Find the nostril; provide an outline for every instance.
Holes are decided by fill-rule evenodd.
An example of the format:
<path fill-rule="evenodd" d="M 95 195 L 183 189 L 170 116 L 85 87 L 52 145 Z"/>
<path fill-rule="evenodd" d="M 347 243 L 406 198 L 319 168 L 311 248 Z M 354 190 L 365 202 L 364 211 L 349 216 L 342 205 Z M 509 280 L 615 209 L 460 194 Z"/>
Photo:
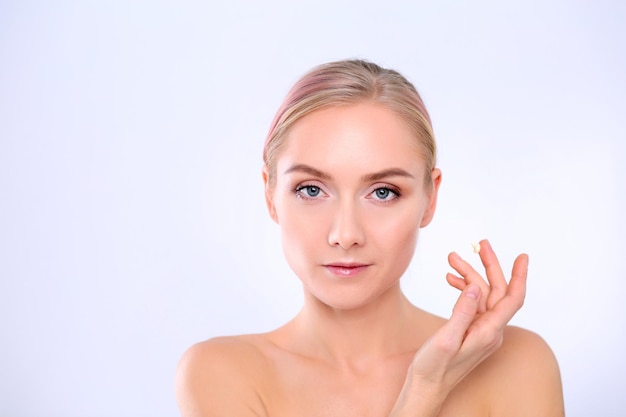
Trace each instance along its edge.
<path fill-rule="evenodd" d="M 329 233 L 329 244 L 332 246 L 339 246 L 345 249 L 348 249 L 354 246 L 363 245 L 365 241 L 365 234 L 358 217 L 353 209 L 346 209 L 337 215 L 336 219 Z"/>

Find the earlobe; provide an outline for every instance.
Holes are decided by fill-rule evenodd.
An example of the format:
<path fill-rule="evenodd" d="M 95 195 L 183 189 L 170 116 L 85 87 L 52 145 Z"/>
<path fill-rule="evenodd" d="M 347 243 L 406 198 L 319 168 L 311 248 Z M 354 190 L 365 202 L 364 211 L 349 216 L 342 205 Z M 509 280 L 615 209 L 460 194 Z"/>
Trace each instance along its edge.
<path fill-rule="evenodd" d="M 268 213 L 274 222 L 278 223 L 278 219 L 275 207 L 273 200 L 273 188 L 270 184 L 269 179 L 269 174 L 267 166 L 264 166 L 262 170 L 262 176 L 264 184 L 266 205 L 268 209 Z"/>
<path fill-rule="evenodd" d="M 420 228 L 427 226 L 433 219 L 436 208 L 437 203 L 438 191 L 442 178 L 442 174 L 440 169 L 434 168 L 431 173 L 432 184 L 431 189 L 428 193 L 428 200 L 426 209 L 423 216 L 420 224 Z"/>

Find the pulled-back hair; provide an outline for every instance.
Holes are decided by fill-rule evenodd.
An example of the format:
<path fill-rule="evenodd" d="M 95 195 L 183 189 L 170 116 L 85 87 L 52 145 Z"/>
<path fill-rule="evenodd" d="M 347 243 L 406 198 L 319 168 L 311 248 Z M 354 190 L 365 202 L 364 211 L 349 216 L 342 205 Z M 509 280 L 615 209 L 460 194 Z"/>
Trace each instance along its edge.
<path fill-rule="evenodd" d="M 431 172 L 436 162 L 436 146 L 430 118 L 422 100 L 414 86 L 397 71 L 383 68 L 373 63 L 362 60 L 343 60 L 320 65 L 311 70 L 298 80 L 289 92 L 278 111 L 270 127 L 263 154 L 263 158 L 268 174 L 269 185 L 274 186 L 276 178 L 276 159 L 284 145 L 291 126 L 306 115 L 324 108 L 368 102 L 382 104 L 403 119 L 414 133 L 420 150 L 426 163 L 425 183 L 431 185 Z"/>

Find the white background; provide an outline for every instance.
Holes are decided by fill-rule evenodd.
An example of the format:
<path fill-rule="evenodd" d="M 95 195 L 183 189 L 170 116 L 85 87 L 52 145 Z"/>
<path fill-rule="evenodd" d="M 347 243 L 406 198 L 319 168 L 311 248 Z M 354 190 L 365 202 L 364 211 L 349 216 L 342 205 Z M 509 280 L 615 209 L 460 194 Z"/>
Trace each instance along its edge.
<path fill-rule="evenodd" d="M 310 67 L 331 60 L 360 56 L 397 69 L 417 84 L 433 117 L 444 175 L 437 217 L 420 236 L 416 258 L 402 284 L 415 304 L 447 317 L 457 295 L 445 282 L 447 252 L 454 250 L 472 258 L 471 242 L 488 236 L 507 269 L 518 251 L 531 254 L 528 302 L 512 322 L 540 333 L 554 349 L 561 365 L 568 416 L 623 416 L 626 411 L 626 312 L 625 223 L 626 8 L 623 2 L 592 1 L 351 1 L 103 1 L 0 1 L 0 417 L 177 416 L 172 377 L 179 357 L 190 344 L 217 335 L 268 331 L 289 320 L 301 304 L 300 286 L 282 258 L 277 228 L 266 215 L 260 174 L 262 145 L 272 117 L 291 84 Z"/>

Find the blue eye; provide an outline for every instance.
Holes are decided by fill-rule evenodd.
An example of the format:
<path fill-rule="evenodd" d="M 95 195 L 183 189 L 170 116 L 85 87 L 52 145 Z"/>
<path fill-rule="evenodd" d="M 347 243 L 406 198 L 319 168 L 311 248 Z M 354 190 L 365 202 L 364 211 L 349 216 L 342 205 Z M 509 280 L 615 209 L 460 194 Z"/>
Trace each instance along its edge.
<path fill-rule="evenodd" d="M 320 192 L 320 188 L 315 186 L 307 186 L 303 188 L 306 190 L 308 196 L 310 197 L 314 197 L 318 196 Z"/>
<path fill-rule="evenodd" d="M 399 193 L 389 188 L 385 187 L 381 187 L 373 191 L 372 195 L 373 195 L 375 199 L 385 201 L 389 201 L 394 199 L 398 197 Z"/>
<path fill-rule="evenodd" d="M 298 186 L 295 191 L 297 196 L 305 198 L 314 198 L 318 197 L 321 193 L 321 191 L 320 187 L 312 185 L 301 185 L 303 186 Z"/>

